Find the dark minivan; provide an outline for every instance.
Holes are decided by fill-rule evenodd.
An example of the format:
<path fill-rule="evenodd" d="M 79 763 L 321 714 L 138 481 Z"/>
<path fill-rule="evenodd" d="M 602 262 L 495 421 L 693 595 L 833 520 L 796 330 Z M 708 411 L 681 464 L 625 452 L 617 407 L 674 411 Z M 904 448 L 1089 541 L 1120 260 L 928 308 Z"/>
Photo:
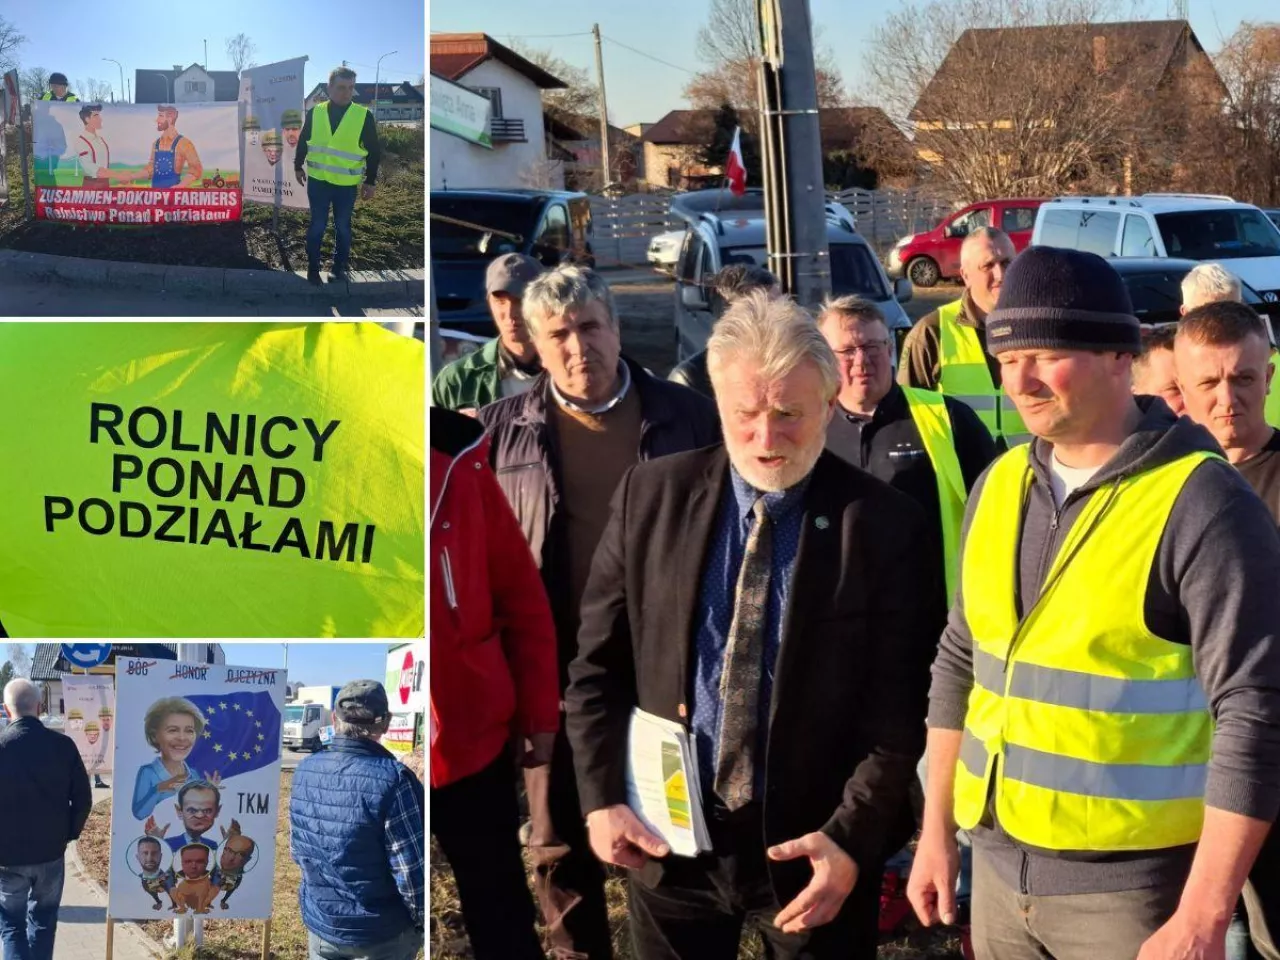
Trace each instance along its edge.
<path fill-rule="evenodd" d="M 496 335 L 486 302 L 483 277 L 490 261 L 512 251 L 530 255 L 549 267 L 570 262 L 594 267 L 591 209 L 586 193 L 530 189 L 432 190 L 430 201 L 430 250 L 433 290 L 441 326 L 483 336 Z"/>

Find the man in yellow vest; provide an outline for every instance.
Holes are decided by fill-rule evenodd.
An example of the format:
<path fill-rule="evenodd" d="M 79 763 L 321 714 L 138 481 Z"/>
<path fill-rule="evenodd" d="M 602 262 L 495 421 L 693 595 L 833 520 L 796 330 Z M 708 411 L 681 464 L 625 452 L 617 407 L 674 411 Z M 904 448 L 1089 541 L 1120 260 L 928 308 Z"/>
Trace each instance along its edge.
<path fill-rule="evenodd" d="M 1123 281 L 1100 256 L 1036 246 L 1014 261 L 987 325 L 988 345 L 1001 362 L 1002 381 L 1036 440 L 1002 454 L 976 485 L 967 507 L 957 596 L 932 669 L 925 816 L 907 895 L 924 924 L 955 921 L 956 827 L 970 831 L 974 842 L 973 943 L 979 959 L 1222 958 L 1228 920 L 1280 804 L 1280 595 L 1280 536 L 1271 517 L 1205 429 L 1130 391 L 1130 365 L 1139 345 L 1139 326 Z"/>
<path fill-rule="evenodd" d="M 957 564 L 962 520 L 969 489 L 997 454 L 994 441 L 974 412 L 960 401 L 931 392 L 894 383 L 890 333 L 877 304 L 854 294 L 827 301 L 818 314 L 818 326 L 838 359 L 841 380 L 836 409 L 827 432 L 826 449 L 913 497 L 927 513 L 930 528 L 939 532 L 948 607 Z"/>
<path fill-rule="evenodd" d="M 44 101 L 78 102 L 79 98 L 74 94 L 68 92 L 69 85 L 67 77 L 59 72 L 54 72 L 49 77 L 48 81 L 50 89 L 43 94 L 40 99 Z"/>
<path fill-rule="evenodd" d="M 919 319 L 905 339 L 897 379 L 904 386 L 937 391 L 957 397 L 973 409 L 1000 445 L 1011 446 L 1029 440 L 1015 407 L 1001 389 L 999 367 L 987 350 L 985 319 L 994 307 L 1006 272 L 1016 253 L 1012 242 L 1002 230 L 983 226 L 967 236 L 961 248 L 961 275 L 966 288 L 962 297 Z"/>
<path fill-rule="evenodd" d="M 363 106 L 354 103 L 356 72 L 341 66 L 331 71 L 327 88 L 328 101 L 315 104 L 307 113 L 295 155 L 295 175 L 299 183 L 307 187 L 311 218 L 307 234 L 308 282 L 321 284 L 320 266 L 321 244 L 327 227 L 330 206 L 333 210 L 335 245 L 331 282 L 346 282 L 351 245 L 351 221 L 358 190 L 363 200 L 372 200 L 381 154 L 374 114 Z"/>

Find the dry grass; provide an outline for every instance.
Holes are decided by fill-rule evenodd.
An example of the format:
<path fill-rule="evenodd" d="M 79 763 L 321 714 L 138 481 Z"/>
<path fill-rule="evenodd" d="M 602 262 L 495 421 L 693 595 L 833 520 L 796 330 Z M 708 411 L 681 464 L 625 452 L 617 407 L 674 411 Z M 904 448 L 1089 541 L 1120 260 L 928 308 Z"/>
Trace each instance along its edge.
<path fill-rule="evenodd" d="M 433 841 L 431 845 L 430 912 L 429 948 L 432 960 L 472 960 L 473 956 L 463 925 L 457 891 L 450 867 Z M 880 960 L 957 960 L 961 956 L 959 939 L 952 928 L 934 931 L 914 928 L 905 934 L 882 938 L 879 954 Z M 616 960 L 633 960 L 626 929 L 627 907 L 625 882 L 618 873 L 606 881 L 606 895 Z M 764 955 L 758 934 L 751 929 L 744 938 L 738 960 L 760 960 Z"/>
<path fill-rule="evenodd" d="M 271 941 L 271 956 L 279 960 L 307 960 L 307 932 L 302 922 L 298 899 L 301 871 L 289 856 L 289 804 L 292 782 L 292 770 L 282 772 L 276 840 L 275 879 L 273 894 Z M 170 953 L 170 957 L 187 960 L 257 960 L 261 955 L 262 921 L 205 919 L 204 924 L 204 944 L 197 954 L 194 945 Z M 78 844 L 80 856 L 90 876 L 105 887 L 109 872 L 110 800 L 95 804 Z M 159 944 L 172 930 L 172 920 L 138 923 L 145 934 Z M 406 764 L 421 778 L 421 757 Z"/>

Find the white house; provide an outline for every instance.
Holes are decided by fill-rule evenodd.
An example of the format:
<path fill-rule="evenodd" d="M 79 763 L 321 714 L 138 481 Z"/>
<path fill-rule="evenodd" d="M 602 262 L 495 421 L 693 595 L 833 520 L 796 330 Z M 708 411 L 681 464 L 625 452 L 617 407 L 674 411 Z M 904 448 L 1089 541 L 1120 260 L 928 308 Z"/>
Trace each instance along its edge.
<path fill-rule="evenodd" d="M 563 173 L 558 162 L 549 160 L 541 97 L 541 90 L 566 88 L 565 83 L 483 33 L 431 34 L 430 73 L 482 95 L 490 101 L 489 133 L 492 146 L 487 147 L 432 125 L 429 150 L 430 188 L 529 187 L 563 188 Z"/>
<path fill-rule="evenodd" d="M 135 75 L 135 103 L 176 103 L 235 102 L 239 95 L 239 78 L 235 71 L 207 71 L 198 64 L 194 63 L 185 68 L 175 64 L 172 70 L 148 69 L 137 69 Z"/>

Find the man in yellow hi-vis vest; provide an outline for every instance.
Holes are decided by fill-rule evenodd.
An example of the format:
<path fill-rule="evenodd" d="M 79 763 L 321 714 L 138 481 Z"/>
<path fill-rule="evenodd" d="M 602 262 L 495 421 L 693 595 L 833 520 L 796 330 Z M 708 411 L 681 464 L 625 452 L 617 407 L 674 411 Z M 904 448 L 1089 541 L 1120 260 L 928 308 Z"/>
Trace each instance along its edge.
<path fill-rule="evenodd" d="M 424 354 L 422 342 L 392 333 L 375 323 L 31 323 L 0 323 L 0 406 L 14 412 L 0 438 L 0 623 L 13 637 L 415 637 L 424 633 Z"/>
<path fill-rule="evenodd" d="M 958 398 L 973 408 L 994 438 L 1004 447 L 1029 440 L 1015 407 L 1001 389 L 998 365 L 988 352 L 984 318 L 995 306 L 1006 270 L 1016 253 L 1012 242 L 1002 230 L 981 226 L 966 238 L 961 248 L 961 275 L 966 288 L 962 297 L 921 318 L 904 339 L 898 379 L 903 386 L 939 391 Z"/>
<path fill-rule="evenodd" d="M 44 101 L 78 102 L 79 98 L 74 94 L 69 92 L 69 82 L 65 75 L 59 72 L 55 72 L 49 75 L 48 81 L 50 89 L 39 98 Z"/>
<path fill-rule="evenodd" d="M 307 113 L 295 154 L 295 175 L 299 183 L 307 187 L 311 218 L 306 240 L 309 283 L 321 284 L 320 265 L 321 245 L 327 227 L 330 207 L 333 211 L 335 237 L 332 282 L 347 281 L 351 243 L 351 223 L 358 190 L 363 200 L 373 199 L 381 154 L 374 112 L 354 102 L 356 72 L 342 66 L 331 71 L 327 88 L 328 101 L 315 104 Z"/>
<path fill-rule="evenodd" d="M 975 487 L 967 507 L 957 595 L 932 671 L 925 816 L 907 895 L 923 923 L 955 921 L 956 827 L 970 831 L 975 845 L 971 933 L 978 958 L 1222 958 L 1226 928 L 1247 875 L 1280 805 L 1280 593 L 1275 588 L 1280 539 L 1270 515 L 1203 428 L 1130 391 L 1130 364 L 1139 347 L 1139 326 L 1123 281 L 1102 257 L 1038 246 L 1021 254 L 1007 274 L 997 307 L 987 318 L 988 344 L 1001 361 L 1002 381 L 1035 439 L 1000 456 Z"/>

